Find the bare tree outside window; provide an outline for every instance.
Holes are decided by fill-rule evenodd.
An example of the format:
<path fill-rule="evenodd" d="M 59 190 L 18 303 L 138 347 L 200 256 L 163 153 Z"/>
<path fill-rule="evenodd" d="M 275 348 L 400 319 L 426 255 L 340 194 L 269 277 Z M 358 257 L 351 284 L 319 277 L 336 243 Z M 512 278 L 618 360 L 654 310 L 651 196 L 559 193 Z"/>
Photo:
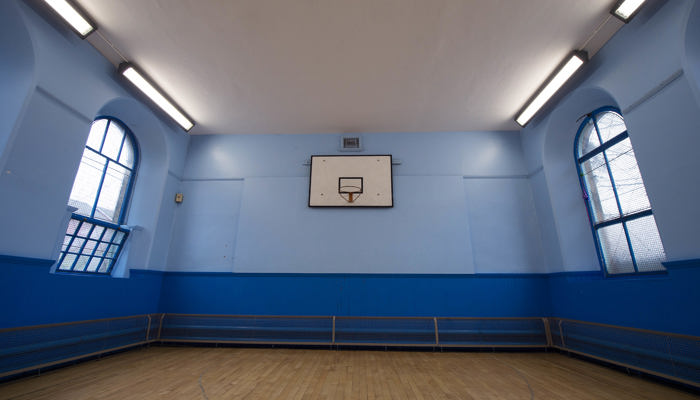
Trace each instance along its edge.
<path fill-rule="evenodd" d="M 580 126 L 576 143 L 577 164 L 598 249 L 605 269 L 608 274 L 629 274 L 661 271 L 665 270 L 661 262 L 665 260 L 665 251 L 653 216 L 651 207 L 624 120 L 617 110 L 610 108 L 603 108 L 588 115 Z"/>

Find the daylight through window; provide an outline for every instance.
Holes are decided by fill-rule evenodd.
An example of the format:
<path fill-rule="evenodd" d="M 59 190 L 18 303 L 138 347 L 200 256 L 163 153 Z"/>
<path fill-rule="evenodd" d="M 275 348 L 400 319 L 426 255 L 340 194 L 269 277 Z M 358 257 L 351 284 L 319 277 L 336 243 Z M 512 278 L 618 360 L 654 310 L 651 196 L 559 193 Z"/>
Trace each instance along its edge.
<path fill-rule="evenodd" d="M 133 136 L 126 126 L 112 118 L 99 118 L 93 122 L 87 142 L 71 192 L 68 205 L 78 208 L 71 218 L 62 246 L 58 269 L 60 271 L 109 274 L 122 248 L 129 231 L 121 225 L 124 221 L 138 161 L 138 152 Z"/>
<path fill-rule="evenodd" d="M 606 107 L 589 114 L 580 126 L 575 145 L 575 151 L 581 183 L 587 202 L 587 206 L 595 237 L 598 252 L 607 274 L 629 274 L 664 271 L 662 263 L 665 259 L 665 253 L 642 178 L 624 120 L 617 110 Z"/>

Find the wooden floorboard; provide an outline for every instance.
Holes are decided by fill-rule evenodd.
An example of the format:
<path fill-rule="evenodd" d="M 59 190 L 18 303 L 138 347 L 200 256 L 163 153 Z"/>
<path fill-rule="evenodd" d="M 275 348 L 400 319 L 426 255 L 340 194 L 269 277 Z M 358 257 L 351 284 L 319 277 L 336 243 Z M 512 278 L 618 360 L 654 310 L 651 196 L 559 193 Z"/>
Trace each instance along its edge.
<path fill-rule="evenodd" d="M 525 353 L 376 351 L 186 347 L 151 347 L 138 349 L 0 384 L 0 399 L 24 400 L 59 399 L 304 399 L 377 399 L 398 400 L 411 399 L 432 400 L 455 399 L 617 399 L 699 399 L 694 394 L 616 370 L 556 353 Z"/>

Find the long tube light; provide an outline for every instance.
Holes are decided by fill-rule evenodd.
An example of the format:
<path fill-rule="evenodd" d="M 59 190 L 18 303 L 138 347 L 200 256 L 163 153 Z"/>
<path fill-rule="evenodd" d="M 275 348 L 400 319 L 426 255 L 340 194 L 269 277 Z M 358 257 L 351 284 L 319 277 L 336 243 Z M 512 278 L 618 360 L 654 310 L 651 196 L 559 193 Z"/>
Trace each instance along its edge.
<path fill-rule="evenodd" d="M 570 55 L 568 59 L 563 63 L 560 66 L 552 76 L 547 80 L 545 85 L 538 91 L 537 95 L 532 98 L 520 112 L 515 120 L 520 126 L 525 126 L 530 120 L 564 84 L 587 60 L 587 53 L 580 51 L 576 51 Z"/>
<path fill-rule="evenodd" d="M 174 103 L 169 100 L 132 65 L 128 63 L 122 63 L 119 67 L 119 73 L 127 79 L 149 98 L 159 107 L 178 123 L 185 131 L 189 131 L 194 126 L 194 122 L 183 113 Z"/>
<path fill-rule="evenodd" d="M 94 24 L 89 21 L 87 17 L 83 16 L 72 4 L 65 0 L 44 0 L 47 5 L 48 5 L 59 15 L 83 38 L 87 37 L 89 34 L 95 30 Z"/>
<path fill-rule="evenodd" d="M 626 23 L 637 13 L 645 1 L 646 0 L 620 0 L 616 5 L 611 11 L 612 14 Z"/>

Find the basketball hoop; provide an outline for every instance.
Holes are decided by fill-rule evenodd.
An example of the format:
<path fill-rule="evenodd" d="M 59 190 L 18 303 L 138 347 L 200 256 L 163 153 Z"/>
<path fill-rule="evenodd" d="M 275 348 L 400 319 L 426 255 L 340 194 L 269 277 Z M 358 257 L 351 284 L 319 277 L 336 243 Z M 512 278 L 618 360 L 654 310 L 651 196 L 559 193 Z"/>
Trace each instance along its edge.
<path fill-rule="evenodd" d="M 363 177 L 340 177 L 338 183 L 338 192 L 341 197 L 347 202 L 352 203 L 358 199 L 363 192 Z"/>

